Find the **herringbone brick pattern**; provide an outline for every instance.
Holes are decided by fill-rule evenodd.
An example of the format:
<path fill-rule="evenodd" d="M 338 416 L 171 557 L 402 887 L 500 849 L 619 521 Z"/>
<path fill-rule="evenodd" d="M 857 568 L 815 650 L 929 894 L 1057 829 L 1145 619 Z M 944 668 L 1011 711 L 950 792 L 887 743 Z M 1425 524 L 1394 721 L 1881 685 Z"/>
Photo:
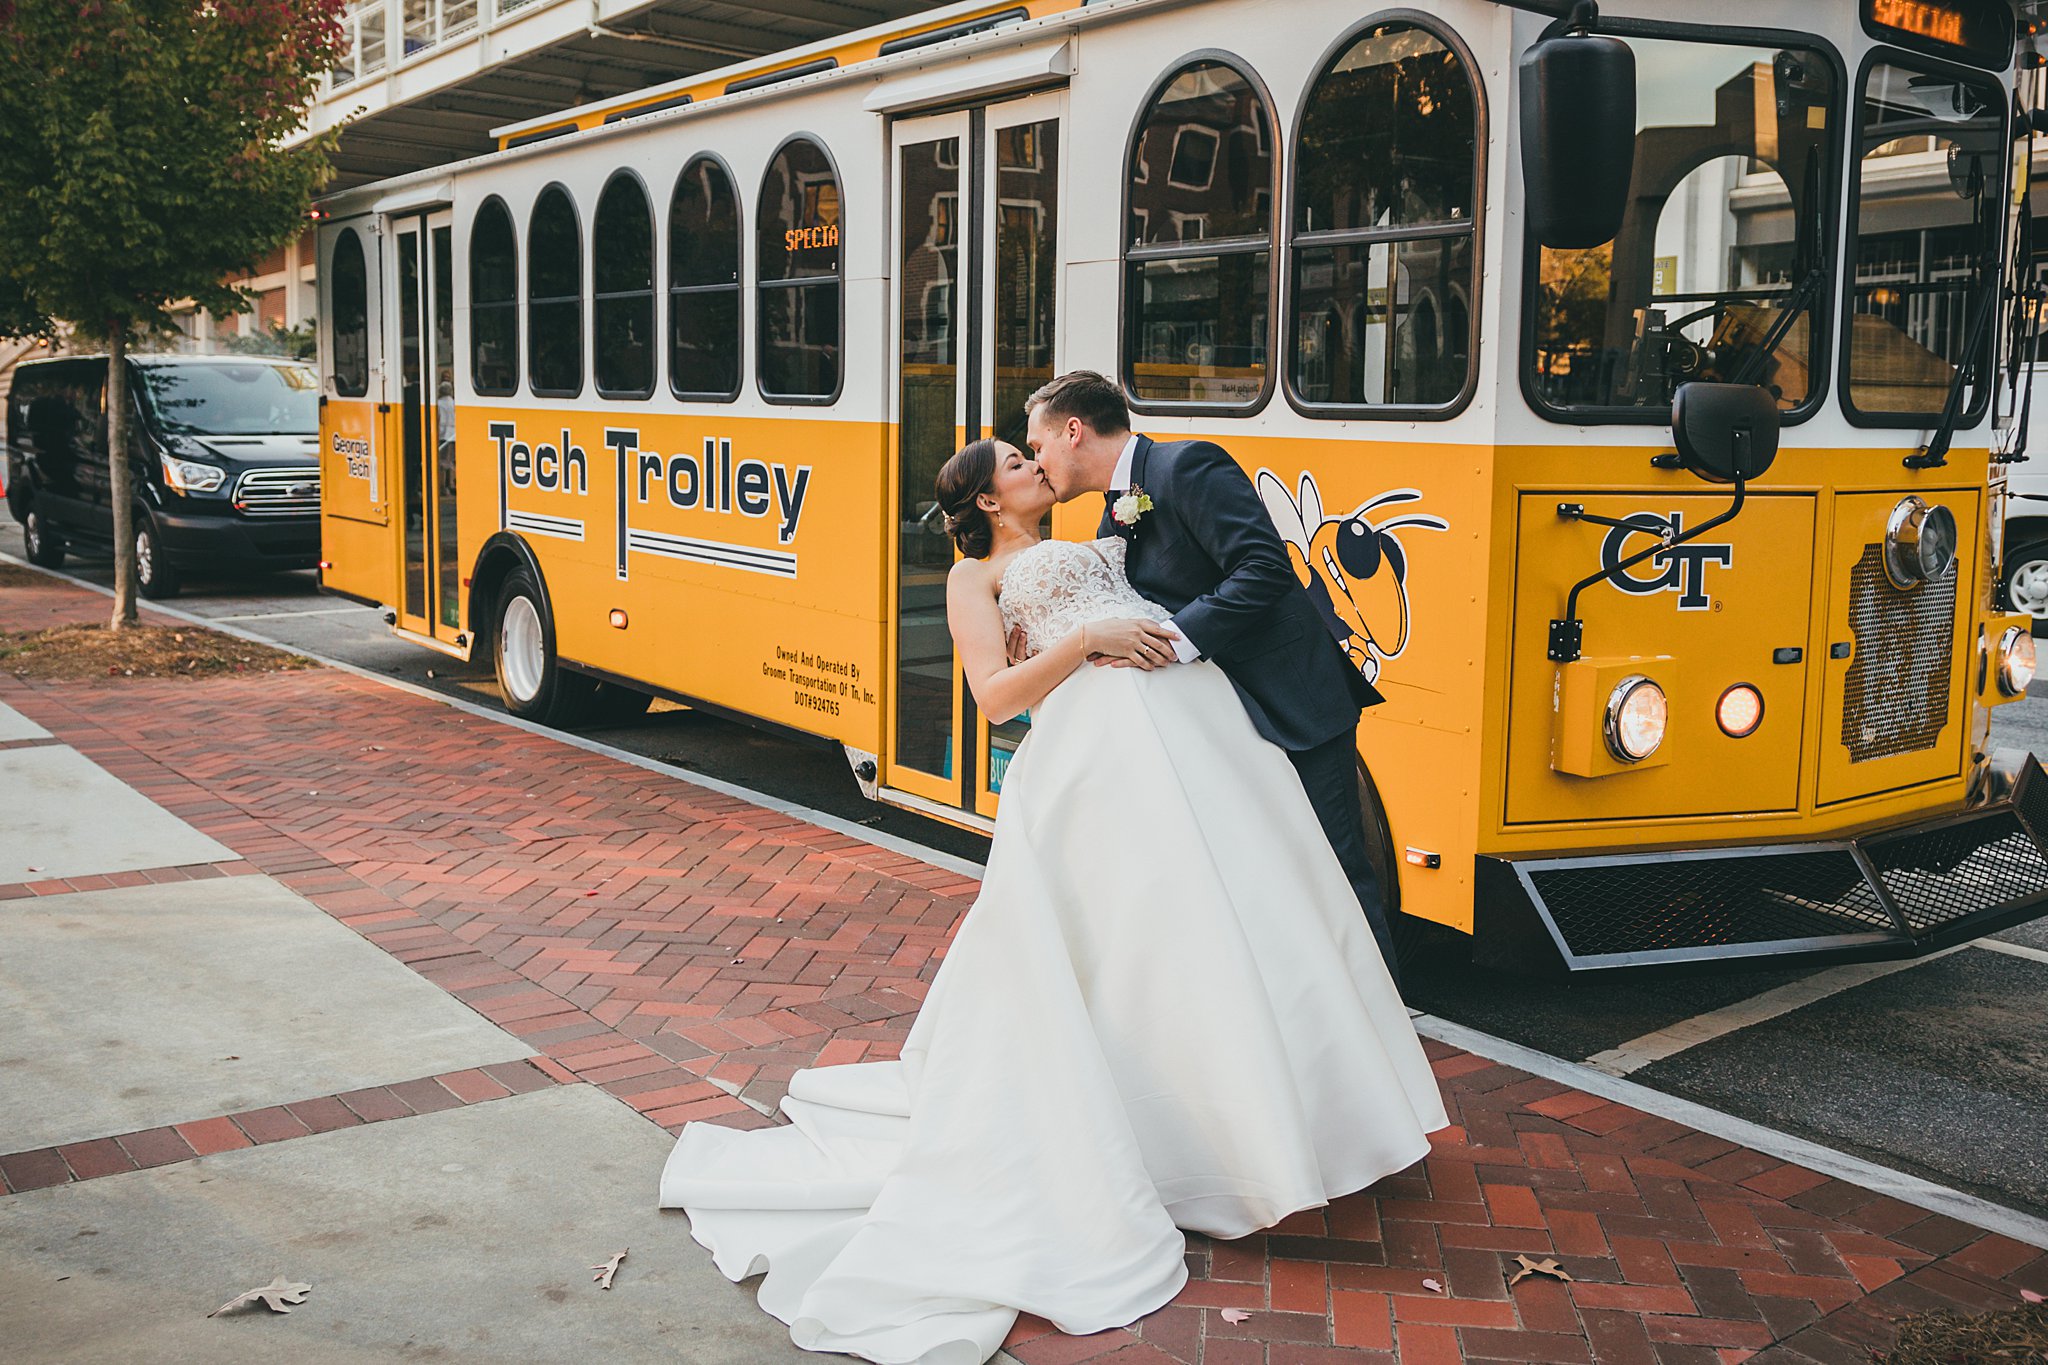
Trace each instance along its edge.
<path fill-rule="evenodd" d="M 763 1126 L 796 1068 L 894 1056 L 974 887 L 956 875 L 703 789 L 327 670 L 205 681 L 33 686 L 0 677 L 2 699 L 541 1051 L 549 1078 L 598 1086 L 672 1130 L 693 1119 Z M 1899 1315 L 1935 1307 L 2012 1305 L 2021 1287 L 2048 1292 L 2048 1255 L 2018 1243 L 1434 1042 L 1429 1044 L 1455 1122 L 1420 1166 L 1256 1236 L 1227 1244 L 1190 1236 L 1191 1283 L 1175 1303 L 1126 1330 L 1073 1339 L 1026 1318 L 1009 1343 L 1025 1365 L 1080 1361 L 1287 1365 L 1294 1362 L 1505 1360 L 1713 1365 L 1745 1359 L 1867 1364 Z M 1534 1275 L 1509 1288 L 1516 1256 L 1555 1257 L 1571 1282 Z"/>

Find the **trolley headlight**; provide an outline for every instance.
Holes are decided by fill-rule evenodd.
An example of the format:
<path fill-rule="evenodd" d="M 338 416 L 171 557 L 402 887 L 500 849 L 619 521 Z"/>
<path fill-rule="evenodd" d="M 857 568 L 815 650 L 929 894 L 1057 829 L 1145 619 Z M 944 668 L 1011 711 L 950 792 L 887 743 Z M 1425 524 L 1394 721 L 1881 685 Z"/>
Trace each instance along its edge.
<path fill-rule="evenodd" d="M 1668 700 L 1662 688 L 1643 675 L 1630 675 L 1617 684 L 1610 693 L 1605 712 L 1605 736 L 1610 753 L 1623 762 L 1639 762 L 1653 755 L 1663 741 L 1668 721 Z"/>
<path fill-rule="evenodd" d="M 1764 703 L 1760 692 L 1755 686 L 1745 683 L 1738 683 L 1725 690 L 1716 705 L 1716 721 L 1723 733 L 1733 738 L 1745 738 L 1756 732 L 1764 713 Z"/>
<path fill-rule="evenodd" d="M 1907 496 L 1894 508 L 1887 523 L 1885 545 L 1885 569 L 1890 582 L 1903 591 L 1943 576 L 1955 560 L 1958 538 L 1957 526 L 1953 513 L 1943 505 L 1931 505 L 1918 496 Z"/>
<path fill-rule="evenodd" d="M 1999 642 L 1998 684 L 2001 690 L 2008 696 L 2019 696 L 2025 692 L 2036 674 L 2036 655 L 2035 642 L 2030 630 L 2015 625 L 2004 631 Z"/>
<path fill-rule="evenodd" d="M 165 482 L 175 491 L 183 493 L 216 491 L 226 482 L 226 472 L 218 466 L 180 459 L 166 454 L 160 458 Z"/>

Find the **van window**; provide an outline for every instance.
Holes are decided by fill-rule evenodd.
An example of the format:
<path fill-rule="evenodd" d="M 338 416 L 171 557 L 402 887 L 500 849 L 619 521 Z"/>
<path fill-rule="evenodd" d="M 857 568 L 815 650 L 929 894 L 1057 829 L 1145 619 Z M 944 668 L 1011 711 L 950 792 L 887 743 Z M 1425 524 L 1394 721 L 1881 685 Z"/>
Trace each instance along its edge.
<path fill-rule="evenodd" d="M 332 335 L 333 348 L 332 371 L 336 394 L 343 397 L 363 397 L 368 390 L 368 289 L 365 258 L 361 241 L 354 228 L 347 228 L 336 237 L 331 263 L 330 301 L 333 314 Z"/>
<path fill-rule="evenodd" d="M 596 389 L 606 398 L 645 398 L 653 392 L 655 368 L 654 324 L 655 320 L 653 221 L 647 194 L 636 177 L 623 171 L 614 174 L 599 198 L 594 221 L 594 365 Z"/>
<path fill-rule="evenodd" d="M 772 161 L 764 177 L 758 209 L 758 380 L 763 397 L 772 402 L 830 402 L 839 390 L 842 276 L 840 187 L 830 159 L 819 143 L 800 136 L 787 143 Z"/>
<path fill-rule="evenodd" d="M 144 413 L 163 431 L 175 434 L 206 435 L 313 435 L 319 428 L 318 388 L 311 371 L 303 367 L 254 363 L 152 364 L 136 365 L 137 387 Z"/>
<path fill-rule="evenodd" d="M 480 208 L 471 228 L 469 286 L 472 386 L 481 395 L 503 396 L 515 393 L 518 385 L 518 313 L 516 248 L 512 219 L 503 201 L 493 197 Z"/>
<path fill-rule="evenodd" d="M 104 363 L 68 363 L 29 365 L 17 374 L 10 396 L 10 436 L 17 445 L 43 458 L 59 461 L 51 472 L 65 478 L 63 462 L 96 455 L 104 449 L 103 424 Z"/>
<path fill-rule="evenodd" d="M 668 220 L 669 280 L 670 388 L 678 398 L 730 402 L 740 389 L 740 229 L 736 196 L 725 167 L 713 156 L 698 156 L 686 166 L 673 191 Z"/>

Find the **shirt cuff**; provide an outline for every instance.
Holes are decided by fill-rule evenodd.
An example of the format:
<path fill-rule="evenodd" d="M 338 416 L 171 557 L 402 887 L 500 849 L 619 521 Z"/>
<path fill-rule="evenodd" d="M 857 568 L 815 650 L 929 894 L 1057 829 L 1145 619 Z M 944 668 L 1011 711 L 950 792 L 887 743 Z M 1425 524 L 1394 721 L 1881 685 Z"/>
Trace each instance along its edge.
<path fill-rule="evenodd" d="M 1173 631 L 1172 645 L 1178 662 L 1189 663 L 1199 661 L 1202 657 L 1201 652 L 1188 637 L 1176 621 L 1169 620 L 1168 624 Z"/>

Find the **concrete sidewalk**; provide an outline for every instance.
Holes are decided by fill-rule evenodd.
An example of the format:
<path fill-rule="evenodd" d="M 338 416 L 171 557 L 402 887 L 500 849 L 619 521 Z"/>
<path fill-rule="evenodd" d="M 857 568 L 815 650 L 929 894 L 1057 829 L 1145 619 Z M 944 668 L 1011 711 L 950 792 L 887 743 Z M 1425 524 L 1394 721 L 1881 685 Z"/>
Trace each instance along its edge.
<path fill-rule="evenodd" d="M 0 1335 L 11 1357 L 37 1360 L 450 1359 L 793 1360 L 784 1330 L 714 1272 L 681 1218 L 652 1208 L 667 1133 L 694 1119 L 764 1126 L 796 1068 L 894 1056 L 975 884 L 963 876 L 778 812 L 333 669 L 201 681 L 0 682 L 0 1137 Z M 1076 1340 L 1025 1319 L 1008 1346 L 1025 1365 L 1459 1360 L 1868 1362 L 1904 1313 L 2017 1306 L 2021 1289 L 2048 1292 L 2042 1249 L 1439 1042 L 1429 1043 L 1455 1121 L 1426 1161 L 1368 1191 L 1236 1243 L 1189 1237 L 1192 1280 L 1178 1301 L 1129 1329 Z M 100 618 L 105 600 L 56 581 L 0 591 L 0 630 Z M 277 1273 L 315 1286 L 291 1316 L 204 1314 Z M 1506 1281 L 1518 1255 L 1555 1258 L 1572 1279 Z M 630 1246 L 613 1292 L 597 1290 L 586 1267 Z"/>

